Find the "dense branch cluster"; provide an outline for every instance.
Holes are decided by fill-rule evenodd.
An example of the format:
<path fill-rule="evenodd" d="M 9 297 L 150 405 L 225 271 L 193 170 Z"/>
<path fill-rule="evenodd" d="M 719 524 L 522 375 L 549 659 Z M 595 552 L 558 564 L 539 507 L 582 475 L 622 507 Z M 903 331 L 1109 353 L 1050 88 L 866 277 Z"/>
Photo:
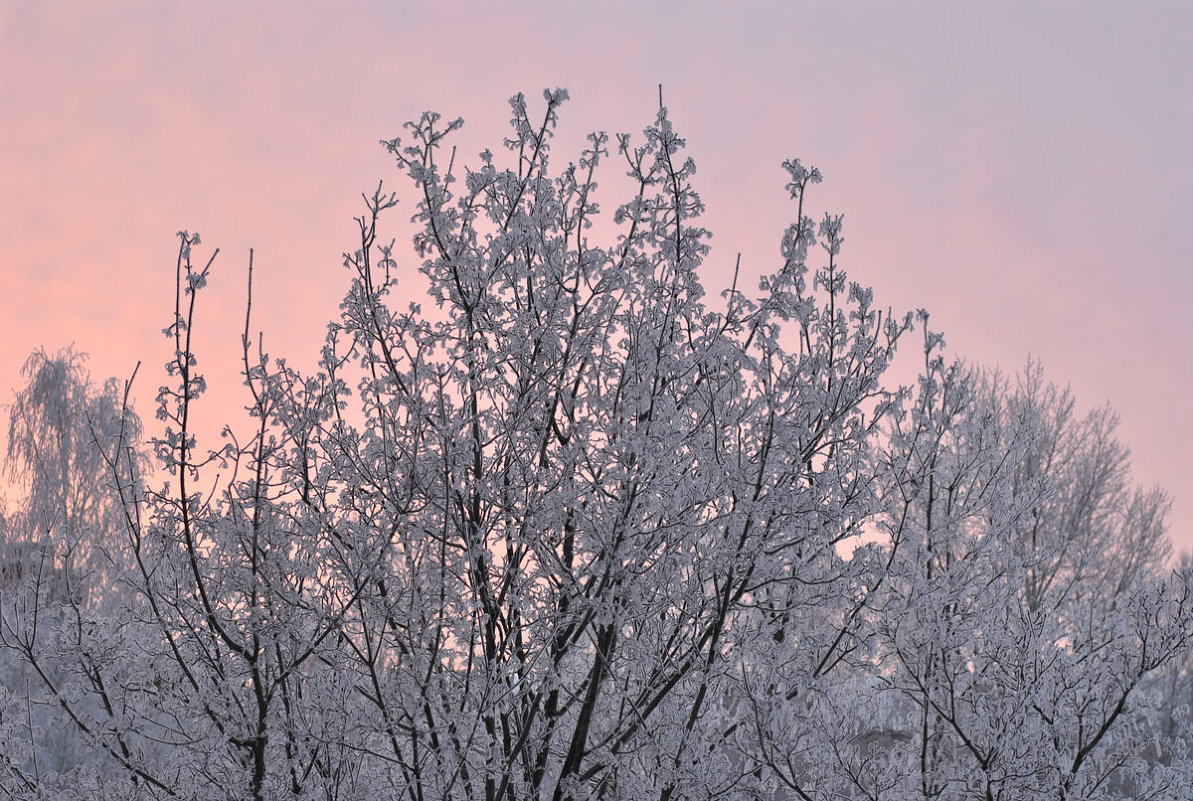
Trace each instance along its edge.
<path fill-rule="evenodd" d="M 360 244 L 345 260 L 352 282 L 312 375 L 254 349 L 249 314 L 243 332 L 243 376 L 254 428 L 202 452 L 191 415 L 206 387 L 191 341 L 196 303 L 215 257 L 194 261 L 200 237 L 181 232 L 167 384 L 158 395 L 160 478 L 149 478 L 135 420 L 112 383 L 97 393 L 74 356 L 33 362 L 31 383 L 13 407 L 9 469 L 35 476 L 30 504 L 6 517 L 0 608 L 0 787 L 15 797 L 430 799 L 970 799 L 1168 797 L 1192 778 L 1185 744 L 1190 572 L 1168 570 L 1164 493 L 1135 489 L 1108 408 L 1085 415 L 1032 364 L 1014 380 L 944 359 L 940 335 L 884 310 L 841 270 L 842 218 L 804 214 L 818 170 L 786 162 L 796 219 L 782 239 L 780 264 L 751 294 L 734 286 L 708 303 L 697 272 L 709 250 L 689 159 L 664 107 L 639 140 L 593 133 L 578 161 L 552 172 L 549 145 L 566 92 L 553 91 L 539 121 L 517 95 L 504 160 L 487 150 L 461 175 L 445 142 L 462 123 L 426 113 L 386 146 L 417 196 L 414 244 L 432 308 L 397 306 L 398 257 L 378 236 L 379 218 L 398 201 L 378 187 L 358 221 Z M 914 388 L 890 388 L 883 374 L 914 326 L 923 332 L 923 367 Z M 595 178 L 612 163 L 629 176 L 630 197 L 603 223 Z M 45 389 L 53 367 L 69 394 Z"/>

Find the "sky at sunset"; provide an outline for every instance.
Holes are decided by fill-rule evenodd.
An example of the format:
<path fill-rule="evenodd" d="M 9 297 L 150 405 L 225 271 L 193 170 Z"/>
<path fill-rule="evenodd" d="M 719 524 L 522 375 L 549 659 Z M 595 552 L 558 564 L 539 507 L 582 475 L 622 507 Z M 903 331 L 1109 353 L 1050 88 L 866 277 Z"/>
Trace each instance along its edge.
<path fill-rule="evenodd" d="M 711 296 L 728 286 L 738 252 L 751 279 L 778 265 L 780 237 L 793 214 L 780 164 L 792 156 L 819 167 L 826 180 L 811 196 L 814 217 L 826 210 L 845 214 L 844 268 L 897 312 L 927 307 L 954 354 L 1014 373 L 1031 355 L 1087 409 L 1108 402 L 1121 413 L 1120 437 L 1132 450 L 1137 481 L 1165 486 L 1176 500 L 1170 521 L 1176 545 L 1193 549 L 1193 155 L 1193 4 L 1172 2 L 761 3 L 647 2 L 60 3 L 0 0 L 0 393 L 21 385 L 20 366 L 32 349 L 74 346 L 90 354 L 93 378 L 128 377 L 137 363 L 136 409 L 151 421 L 172 307 L 178 229 L 201 232 L 200 259 L 221 248 L 198 315 L 198 357 L 212 387 L 203 418 L 208 436 L 241 400 L 237 365 L 249 247 L 255 249 L 254 321 L 269 353 L 310 368 L 349 281 L 340 254 L 353 248 L 360 196 L 383 180 L 405 200 L 387 219 L 389 237 L 408 238 L 414 201 L 380 141 L 428 108 L 465 119 L 457 158 L 473 166 L 485 146 L 499 151 L 509 117 L 508 97 L 523 90 L 539 113 L 543 88 L 569 89 L 553 154 L 557 164 L 576 158 L 590 130 L 639 133 L 658 108 L 658 85 L 696 164 L 713 250 L 701 273 Z M 398 247 L 399 269 L 416 272 L 413 251 Z"/>

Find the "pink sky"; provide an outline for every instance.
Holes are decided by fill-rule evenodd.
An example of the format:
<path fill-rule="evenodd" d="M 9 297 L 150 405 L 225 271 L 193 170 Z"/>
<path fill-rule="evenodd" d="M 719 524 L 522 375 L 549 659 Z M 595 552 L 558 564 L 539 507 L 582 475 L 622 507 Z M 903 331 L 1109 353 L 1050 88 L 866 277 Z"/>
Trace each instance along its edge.
<path fill-rule="evenodd" d="M 1171 534 L 1180 547 L 1193 548 L 1193 429 L 1186 416 L 1193 389 L 1193 157 L 1193 53 L 1188 46 L 1193 7 L 1183 3 L 849 3 L 758 3 L 502 2 L 500 12 L 449 3 L 54 3 L 6 2 L 0 11 L 0 389 L 20 385 L 19 367 L 32 348 L 74 345 L 91 354 L 93 376 L 126 376 L 144 359 L 136 393 L 138 411 L 149 420 L 166 350 L 177 229 L 189 229 L 222 251 L 200 313 L 200 358 L 212 385 L 208 431 L 238 399 L 235 375 L 248 248 L 256 248 L 256 325 L 266 330 L 266 350 L 309 367 L 347 284 L 340 253 L 352 247 L 359 195 L 383 179 L 400 192 L 405 187 L 377 140 L 400 134 L 402 122 L 429 108 L 467 119 L 459 144 L 463 159 L 504 137 L 510 94 L 560 86 L 570 89 L 554 157 L 573 159 L 588 130 L 639 131 L 653 116 L 661 82 L 674 120 L 696 160 L 714 248 L 702 274 L 711 292 L 727 284 L 737 252 L 751 277 L 775 265 L 782 230 L 794 212 L 784 198 L 781 161 L 794 155 L 826 175 L 812 204 L 846 215 L 845 268 L 897 311 L 926 307 L 956 354 L 1014 372 L 1032 353 L 1053 381 L 1070 384 L 1084 408 L 1110 401 L 1119 411 L 1139 482 L 1164 485 L 1175 498 Z M 390 235 L 404 238 L 412 202 L 389 217 Z"/>

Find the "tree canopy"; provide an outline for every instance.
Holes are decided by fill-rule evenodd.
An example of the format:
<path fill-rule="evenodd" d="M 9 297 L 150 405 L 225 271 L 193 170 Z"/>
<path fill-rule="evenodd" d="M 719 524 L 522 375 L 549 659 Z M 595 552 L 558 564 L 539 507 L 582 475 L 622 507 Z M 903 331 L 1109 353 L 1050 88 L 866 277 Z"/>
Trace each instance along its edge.
<path fill-rule="evenodd" d="M 100 592 L 55 594 L 45 568 L 5 578 L 0 619 L 6 705 L 0 721 L 0 787 L 16 797 L 524 799 L 960 799 L 1164 797 L 1192 780 L 1179 687 L 1187 685 L 1191 572 L 1169 569 L 1163 491 L 1136 489 L 1109 408 L 1084 414 L 1032 364 L 1013 378 L 947 359 L 926 315 L 895 315 L 841 268 L 842 217 L 808 212 L 820 172 L 793 159 L 784 163 L 795 220 L 781 237 L 781 261 L 751 292 L 734 285 L 709 299 L 698 274 L 709 248 L 692 162 L 664 107 L 639 137 L 593 133 L 576 161 L 555 167 L 551 141 L 566 91 L 554 90 L 537 118 L 522 95 L 511 98 L 511 134 L 464 168 L 446 146 L 462 122 L 427 112 L 385 145 L 415 198 L 413 250 L 430 306 L 394 301 L 408 265 L 378 229 L 399 198 L 378 187 L 356 221 L 360 238 L 344 259 L 351 283 L 314 370 L 306 374 L 256 348 L 247 303 L 241 375 L 253 424 L 213 449 L 198 442 L 191 413 L 207 388 L 191 338 L 196 307 L 215 257 L 199 258 L 199 235 L 179 233 L 175 305 L 165 331 L 175 349 L 157 399 L 156 478 L 144 478 L 138 423 L 114 382 L 91 388 L 74 353 L 34 355 L 11 415 L 8 467 L 31 487 L 24 513 L 6 523 L 9 540 L 43 544 L 44 564 L 71 574 L 76 548 L 107 555 Z M 596 178 L 612 168 L 630 177 L 630 193 L 602 223 Z M 924 357 L 916 386 L 892 386 L 885 373 L 900 346 Z M 48 757 L 57 731 L 71 731 L 72 753 Z"/>

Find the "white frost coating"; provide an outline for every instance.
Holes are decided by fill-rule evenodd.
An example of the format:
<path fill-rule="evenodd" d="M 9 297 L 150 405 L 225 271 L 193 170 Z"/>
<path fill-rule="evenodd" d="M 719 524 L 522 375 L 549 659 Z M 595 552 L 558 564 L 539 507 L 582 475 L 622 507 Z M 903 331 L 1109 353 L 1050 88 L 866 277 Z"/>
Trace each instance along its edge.
<path fill-rule="evenodd" d="M 732 799 L 918 799 L 1171 797 L 1190 782 L 1180 691 L 1188 683 L 1189 572 L 1165 573 L 1164 493 L 1135 490 L 1108 409 L 1084 416 L 1031 365 L 1015 382 L 947 361 L 922 312 L 924 366 L 915 388 L 884 390 L 883 374 L 913 317 L 895 318 L 841 270 L 842 218 L 804 213 L 818 170 L 785 162 L 796 220 L 782 238 L 781 261 L 753 294 L 734 286 L 710 304 L 696 274 L 708 249 L 691 162 L 663 107 L 641 137 L 593 135 L 577 163 L 551 171 L 550 138 L 566 91 L 552 91 L 540 119 L 516 96 L 502 158 L 486 149 L 476 170 L 460 167 L 446 141 L 462 123 L 427 113 L 386 145 L 413 186 L 416 252 L 437 315 L 391 302 L 406 265 L 378 236 L 378 219 L 398 201 L 378 187 L 358 221 L 361 241 L 344 257 L 352 282 L 312 376 L 255 350 L 246 304 L 243 382 L 254 425 L 211 453 L 198 448 L 190 412 L 206 390 L 191 340 L 196 302 L 214 258 L 192 264 L 200 238 L 180 231 L 175 308 L 165 334 L 175 347 L 156 409 L 165 431 L 153 443 L 169 479 L 157 489 L 142 484 L 136 422 L 113 385 L 87 390 L 71 357 L 41 358 L 11 417 L 21 436 L 7 463 L 33 479 L 29 505 L 3 519 L 8 558 L 0 575 L 0 789 L 16 798 Z M 617 234 L 603 246 L 592 242 L 597 174 L 611 158 L 635 189 L 613 213 Z M 71 380 L 60 397 L 40 377 L 52 367 Z"/>

